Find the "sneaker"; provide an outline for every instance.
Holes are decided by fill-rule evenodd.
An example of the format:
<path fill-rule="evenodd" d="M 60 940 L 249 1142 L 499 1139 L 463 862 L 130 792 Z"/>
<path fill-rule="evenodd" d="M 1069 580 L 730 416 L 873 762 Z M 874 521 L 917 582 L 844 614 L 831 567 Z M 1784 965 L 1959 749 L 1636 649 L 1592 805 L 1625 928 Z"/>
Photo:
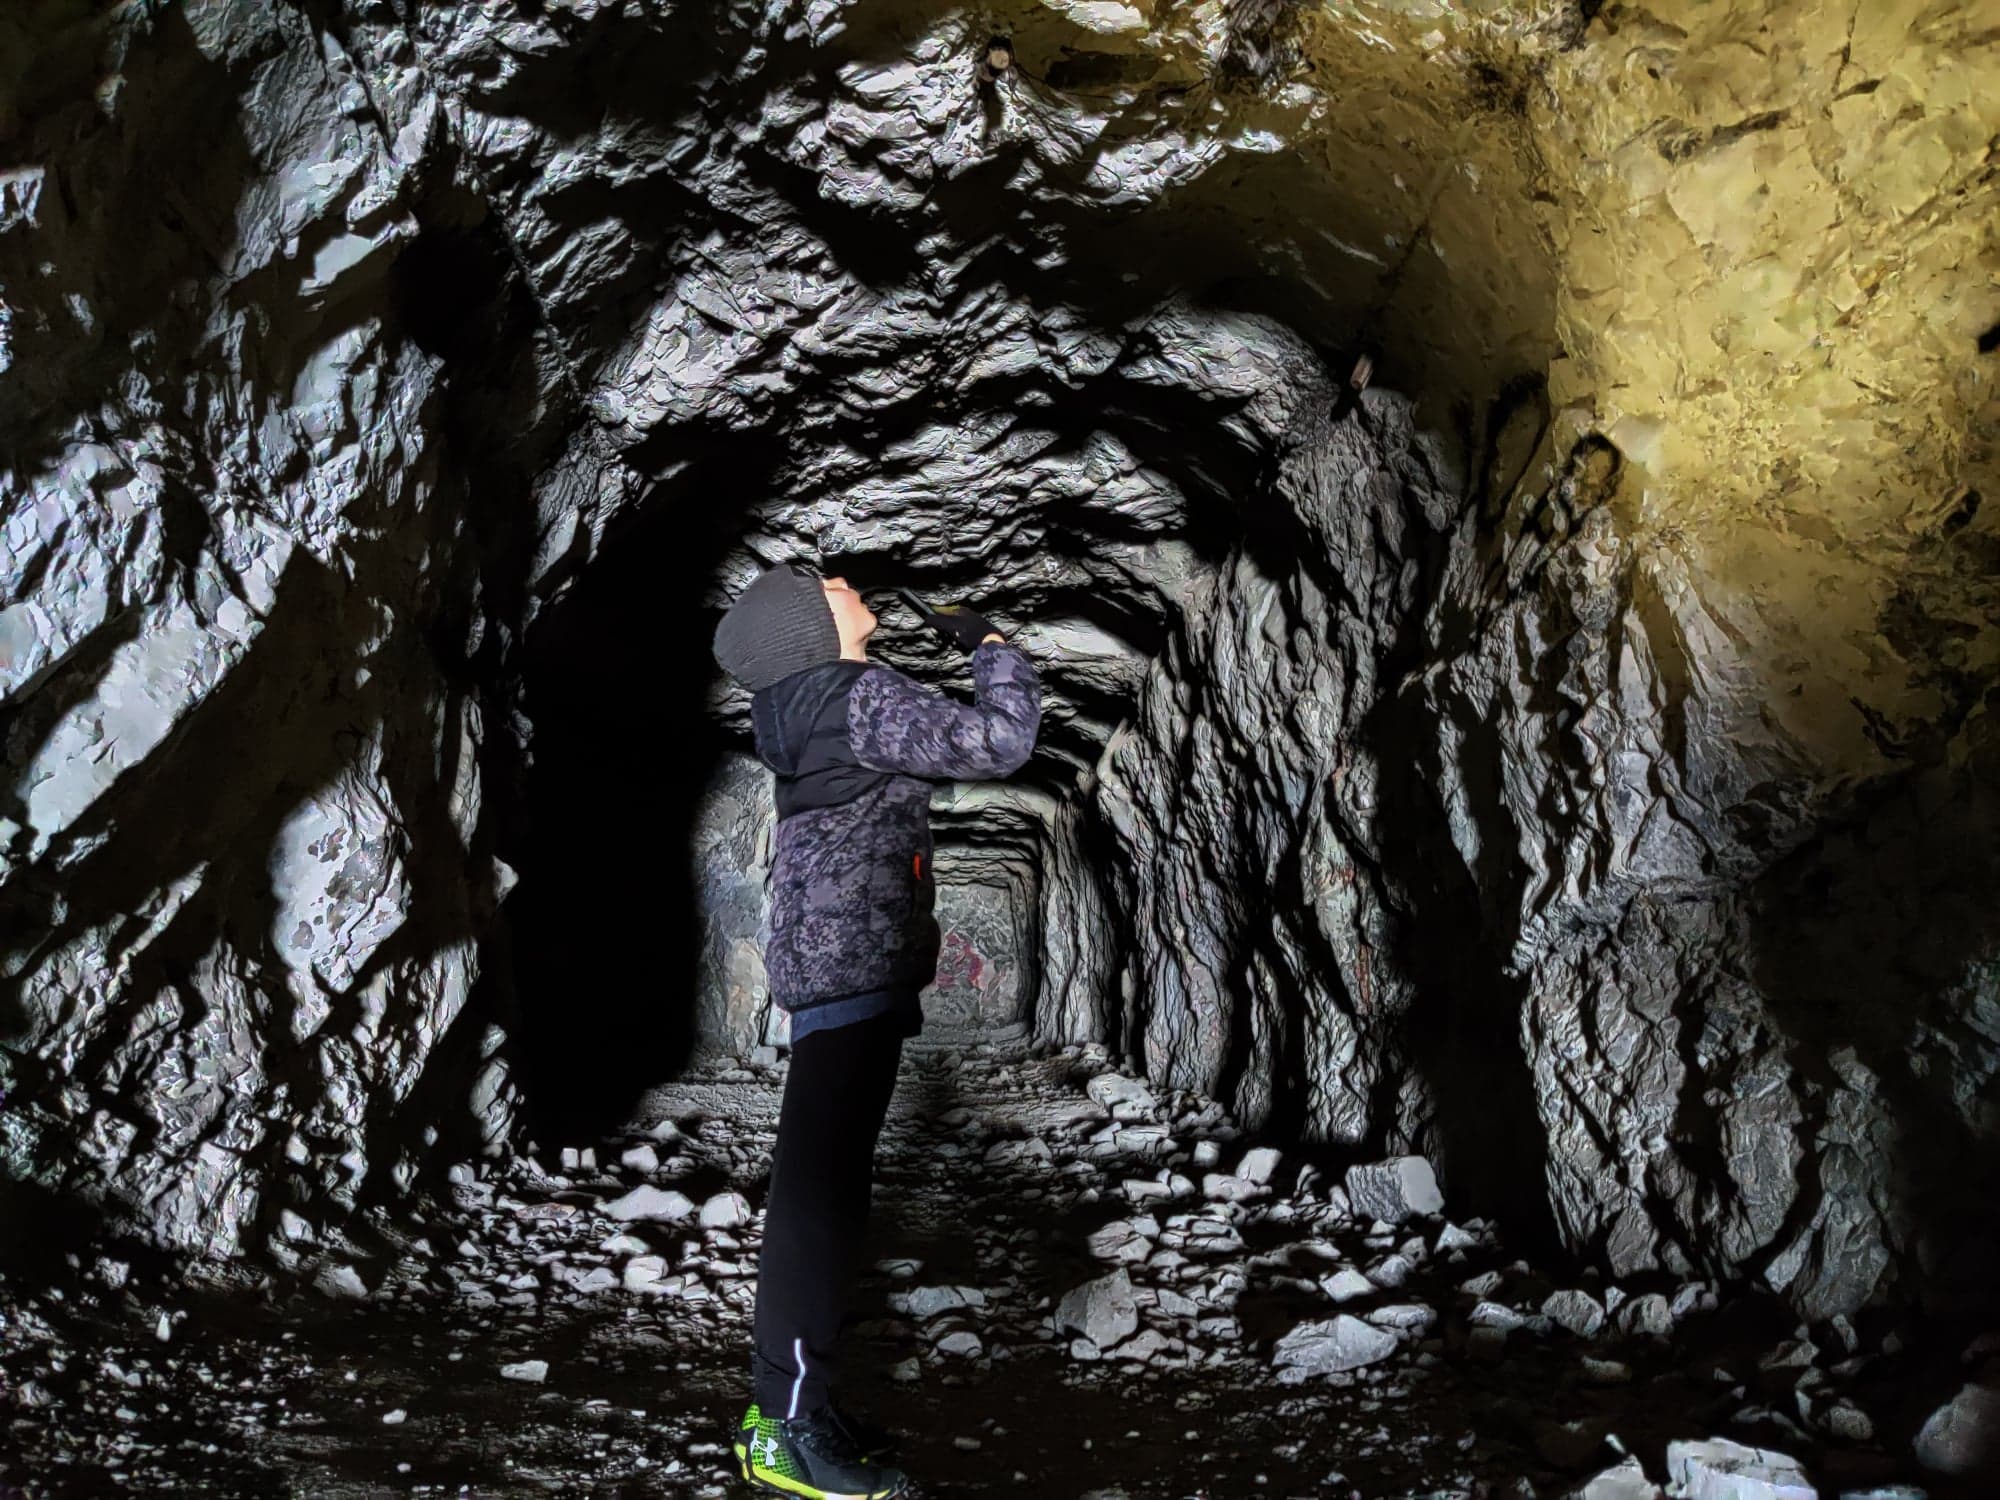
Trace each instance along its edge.
<path fill-rule="evenodd" d="M 908 1478 L 899 1470 L 876 1463 L 863 1453 L 829 1408 L 790 1421 L 765 1414 L 753 1403 L 740 1422 L 734 1449 L 744 1478 L 754 1486 L 815 1500 L 886 1500 L 908 1493 Z"/>

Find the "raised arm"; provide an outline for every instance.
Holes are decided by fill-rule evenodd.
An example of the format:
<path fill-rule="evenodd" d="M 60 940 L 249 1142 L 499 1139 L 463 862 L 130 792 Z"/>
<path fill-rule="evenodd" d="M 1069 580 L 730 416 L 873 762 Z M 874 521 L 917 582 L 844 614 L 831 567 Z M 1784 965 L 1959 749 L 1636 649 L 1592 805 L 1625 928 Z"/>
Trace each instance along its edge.
<path fill-rule="evenodd" d="M 976 701 L 970 706 L 884 667 L 866 672 L 856 681 L 849 698 L 848 727 L 856 757 L 869 768 L 940 780 L 975 780 L 1005 777 L 1023 766 L 1034 748 L 1041 712 L 1040 685 L 1034 666 L 1019 648 L 996 638 L 979 644 L 972 657 Z"/>

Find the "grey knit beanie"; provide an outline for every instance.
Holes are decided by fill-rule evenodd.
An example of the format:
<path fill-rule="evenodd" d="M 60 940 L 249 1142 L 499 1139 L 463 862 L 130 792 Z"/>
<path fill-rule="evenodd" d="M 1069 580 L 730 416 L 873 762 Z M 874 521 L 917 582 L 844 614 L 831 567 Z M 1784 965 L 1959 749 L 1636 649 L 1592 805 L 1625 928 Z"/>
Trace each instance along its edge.
<path fill-rule="evenodd" d="M 790 564 L 770 568 L 750 583 L 725 613 L 714 635 L 714 652 L 719 663 L 734 678 L 754 693 L 806 668 L 841 658 L 841 644 L 836 622 L 819 578 L 807 570 Z"/>

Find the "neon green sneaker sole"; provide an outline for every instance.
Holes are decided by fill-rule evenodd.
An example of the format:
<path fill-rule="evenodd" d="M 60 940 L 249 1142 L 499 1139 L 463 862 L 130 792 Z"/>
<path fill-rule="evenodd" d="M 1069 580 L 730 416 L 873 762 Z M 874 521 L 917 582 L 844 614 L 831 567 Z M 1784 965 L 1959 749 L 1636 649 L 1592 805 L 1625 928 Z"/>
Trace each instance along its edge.
<path fill-rule="evenodd" d="M 891 1500 L 908 1492 L 908 1480 L 898 1472 L 885 1475 L 885 1484 L 864 1489 L 827 1489 L 811 1483 L 800 1469 L 788 1443 L 783 1441 L 778 1419 L 764 1417 L 754 1403 L 741 1421 L 733 1448 L 743 1479 L 754 1487 L 801 1497 L 805 1500 Z"/>

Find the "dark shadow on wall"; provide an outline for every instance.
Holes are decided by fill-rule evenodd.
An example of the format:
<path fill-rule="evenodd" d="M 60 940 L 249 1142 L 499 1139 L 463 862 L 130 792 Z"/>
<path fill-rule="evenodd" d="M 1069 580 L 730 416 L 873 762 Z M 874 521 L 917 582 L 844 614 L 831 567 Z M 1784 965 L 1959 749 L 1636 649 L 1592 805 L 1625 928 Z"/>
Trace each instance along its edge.
<path fill-rule="evenodd" d="M 1494 1218 L 1505 1223 L 1510 1244 L 1545 1260 L 1565 1256 L 1549 1199 L 1546 1135 L 1521 1034 L 1526 981 L 1507 973 L 1519 918 L 1496 898 L 1522 889 L 1528 877 L 1511 842 L 1499 833 L 1510 826 L 1499 779 L 1503 756 L 1498 733 L 1489 722 L 1460 723 L 1455 772 L 1439 762 L 1440 706 L 1414 686 L 1380 701 L 1362 730 L 1380 764 L 1376 840 L 1389 886 L 1400 894 L 1389 968 L 1408 976 L 1414 997 L 1397 1024 L 1389 1053 L 1421 1083 L 1421 1100 L 1415 1112 L 1401 1096 L 1400 1068 L 1384 1079 L 1369 1115 L 1378 1123 L 1396 1122 L 1433 1160 L 1454 1215 Z M 1381 669 L 1382 680 L 1418 684 L 1419 631 Z M 1467 817 L 1479 836 L 1479 868 L 1470 870 L 1452 834 L 1453 818 Z M 1440 799 L 1440 788 L 1459 786 L 1464 804 L 1456 812 Z M 1329 816 L 1338 824 L 1345 816 L 1331 787 Z"/>
<path fill-rule="evenodd" d="M 1990 696 L 1969 753 L 1959 765 L 1935 764 L 1864 792 L 1813 841 L 1770 870 L 1751 890 L 1748 920 L 1753 975 L 1772 1016 L 1793 1042 L 1789 1061 L 1805 1079 L 1829 1091 L 1840 1084 L 1831 1061 L 1847 1051 L 1873 1075 L 1894 1135 L 1884 1183 L 1900 1249 L 1899 1282 L 1891 1296 L 1943 1315 L 1991 1313 L 2000 1302 L 1992 1274 L 2000 1249 L 2000 961 L 2000 743 L 1991 726 L 1999 703 Z M 1803 1194 L 1786 1237 L 1820 1206 L 1818 1174 L 1800 1173 Z M 1831 1138 L 1801 1143 L 1822 1153 L 1843 1148 Z M 1846 1213 L 1867 1216 L 1872 1207 L 1856 1203 Z"/>
<path fill-rule="evenodd" d="M 209 309 L 204 299 L 185 294 L 231 254 L 238 202 L 257 170 L 238 118 L 245 80 L 203 53 L 182 7 L 125 8 L 116 29 L 131 33 L 114 114 L 106 119 L 96 98 L 109 26 L 99 17 L 31 38 L 37 57 L 11 106 L 19 121 L 10 141 L 0 141 L 0 166 L 55 161 L 44 176 L 36 226 L 0 237 L 0 277 L 13 313 L 9 334 L 13 362 L 0 386 L 0 461 L 27 475 L 56 454 L 81 413 L 93 412 L 134 366 L 159 390 L 183 385 Z"/>
<path fill-rule="evenodd" d="M 404 628 L 366 658 L 379 670 L 364 688 L 351 685 L 350 673 L 381 619 L 345 578 L 300 548 L 287 566 L 251 651 L 145 760 L 88 809 L 66 836 L 91 852 L 61 872 L 60 888 L 35 872 L 10 884 L 0 904 L 0 930 L 36 932 L 40 940 L 13 957 L 53 951 L 100 928 L 114 932 L 113 945 L 137 939 L 158 893 L 200 870 L 200 884 L 160 931 L 123 954 L 124 980 L 108 991 L 108 1005 L 61 1072 L 18 1058 L 21 1097 L 42 1099 L 67 1078 L 90 1088 L 135 1131 L 125 1155 L 157 1150 L 170 1159 L 193 1149 L 160 1139 L 182 1116 L 160 1100 L 123 1112 L 120 1095 L 148 1083 L 184 1033 L 174 1027 L 148 1035 L 136 1017 L 158 999 L 178 1006 L 190 1025 L 210 1017 L 219 994 L 203 977 L 218 953 L 235 980 L 236 1021 L 255 1035 L 255 1064 L 274 1093 L 312 1102 L 324 1096 L 324 1040 L 346 1036 L 363 1023 L 367 978 L 406 962 L 420 964 L 474 930 L 463 857 L 435 776 L 452 779 L 450 752 L 430 781 L 435 707 L 427 695 L 390 686 L 419 677 L 423 643 Z M 286 974 L 297 960 L 280 951 L 270 854 L 282 826 L 305 799 L 334 790 L 371 734 L 381 737 L 384 771 L 398 809 L 413 813 L 387 840 L 409 871 L 412 899 L 402 924 L 342 993 L 322 990 L 326 1014 L 307 1024 Z M 275 1229 L 280 1210 L 315 1196 L 283 1154 L 288 1132 L 272 1130 L 251 1149 L 255 1167 L 268 1175 L 240 1238 L 250 1246 Z M 95 1165 L 67 1156 L 28 1163 L 37 1181 L 75 1197 L 102 1190 Z M 408 563 L 405 538 L 393 534 L 353 549 L 355 575 L 389 584 Z M 378 1169 L 411 1143 L 372 1118 L 364 1152 Z M 10 983 L 0 1045 L 28 1021 Z M 341 1146 L 304 1129 L 309 1142 L 324 1151 Z M 207 1096 L 198 1089 L 183 1112 L 197 1114 Z"/>
<path fill-rule="evenodd" d="M 607 534 L 601 554 L 533 627 L 522 655 L 523 707 L 534 727 L 522 798 L 502 853 L 521 878 L 503 910 L 514 961 L 516 1067 L 537 1144 L 590 1141 L 629 1120 L 640 1092 L 675 1075 L 695 1046 L 695 993 L 702 929 L 694 885 L 691 837 L 698 803 L 727 741 L 708 707 L 715 612 L 703 599 L 726 553 L 740 541 L 740 514 L 730 498 L 766 488 L 782 447 L 760 434 L 712 436 L 697 457 L 697 437 L 683 433 L 682 456 L 692 460 Z"/>

